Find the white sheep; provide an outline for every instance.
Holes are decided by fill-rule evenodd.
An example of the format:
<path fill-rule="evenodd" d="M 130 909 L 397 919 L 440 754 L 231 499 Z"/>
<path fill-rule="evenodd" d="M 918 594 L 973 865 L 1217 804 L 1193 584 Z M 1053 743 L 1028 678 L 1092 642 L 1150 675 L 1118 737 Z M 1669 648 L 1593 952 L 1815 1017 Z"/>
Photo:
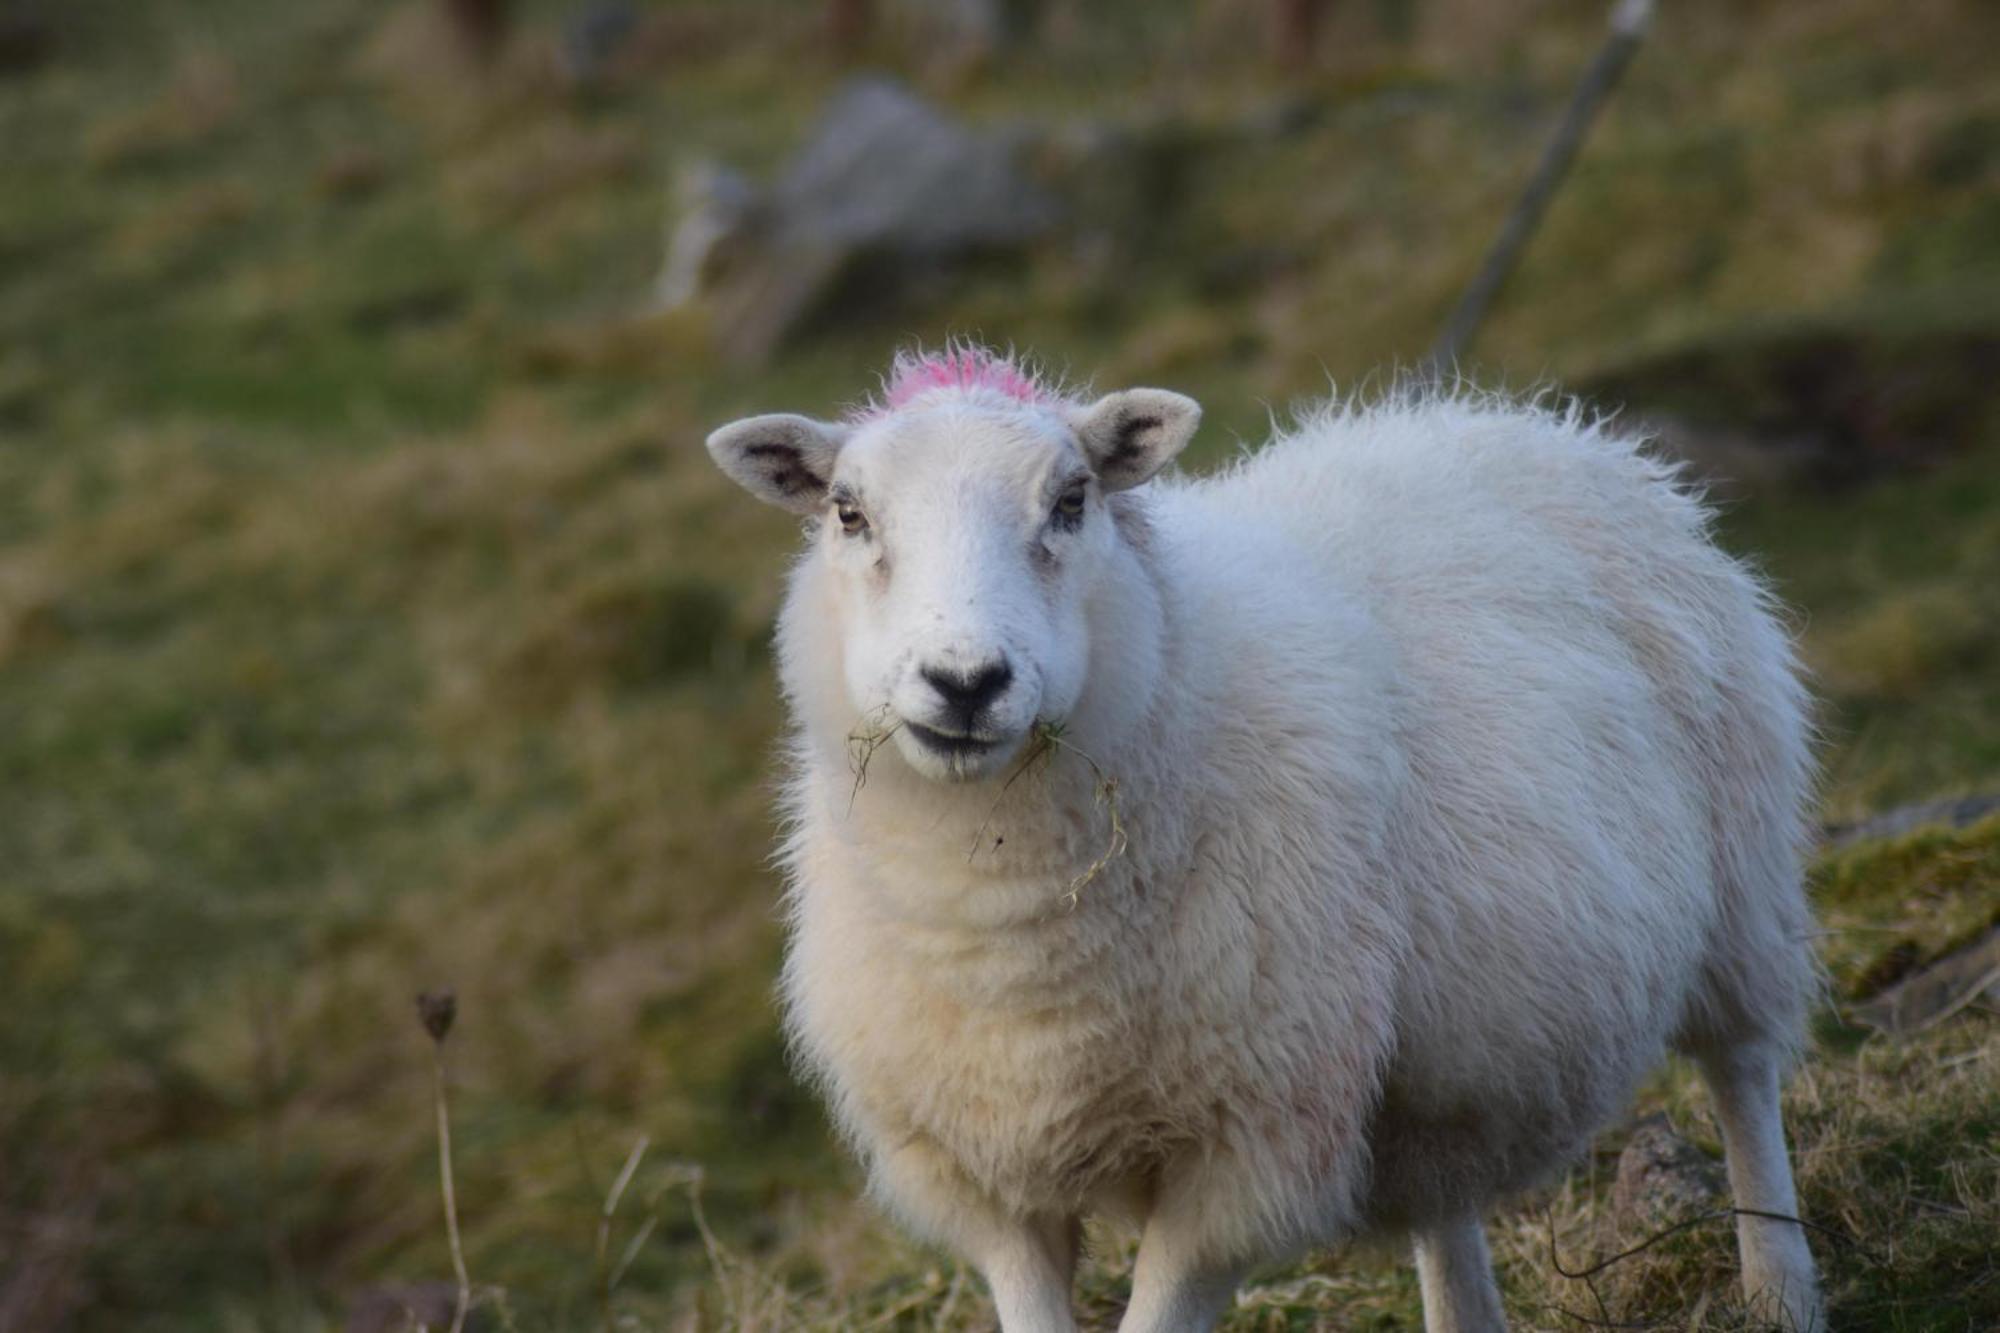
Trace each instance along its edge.
<path fill-rule="evenodd" d="M 811 519 L 779 621 L 780 674 L 796 725 L 787 771 L 790 948 L 782 982 L 790 1035 L 887 1207 L 918 1234 L 963 1253 L 986 1275 L 1006 1331 L 1074 1329 L 1069 1293 L 1083 1213 L 1123 1215 L 1143 1229 L 1124 1331 L 1210 1328 L 1249 1265 L 1364 1232 L 1409 1231 L 1432 1332 L 1505 1327 L 1480 1214 L 1560 1167 L 1615 1115 L 1670 1048 L 1693 1057 L 1711 1088 L 1739 1207 L 1795 1216 L 1778 1089 L 1816 983 L 1799 864 L 1811 770 L 1805 702 L 1787 638 L 1758 579 L 1708 539 L 1708 514 L 1665 466 L 1577 413 L 1465 395 L 1406 394 L 1369 409 L 1332 405 L 1212 478 L 1147 482 L 1189 442 L 1201 409 L 1180 394 L 1141 388 L 1082 404 L 993 353 L 965 347 L 898 360 L 882 398 L 835 425 L 783 414 L 740 420 L 709 437 L 713 459 L 750 492 Z M 1801 1226 L 1746 1214 L 1738 1222 L 1745 1288 L 1759 1309 L 1801 1330 L 1824 1320 Z"/>

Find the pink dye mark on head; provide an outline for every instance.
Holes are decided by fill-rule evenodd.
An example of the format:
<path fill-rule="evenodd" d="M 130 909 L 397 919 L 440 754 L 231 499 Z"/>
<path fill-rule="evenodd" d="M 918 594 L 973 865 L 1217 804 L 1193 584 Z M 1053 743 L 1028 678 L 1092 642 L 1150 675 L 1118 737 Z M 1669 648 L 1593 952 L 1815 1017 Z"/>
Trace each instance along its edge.
<path fill-rule="evenodd" d="M 897 355 L 884 382 L 881 398 L 866 405 L 858 415 L 865 419 L 897 411 L 921 397 L 939 391 L 995 395 L 1026 406 L 1056 406 L 1066 401 L 1065 396 L 1012 358 L 973 344 L 953 344 L 938 352 L 904 352 Z"/>

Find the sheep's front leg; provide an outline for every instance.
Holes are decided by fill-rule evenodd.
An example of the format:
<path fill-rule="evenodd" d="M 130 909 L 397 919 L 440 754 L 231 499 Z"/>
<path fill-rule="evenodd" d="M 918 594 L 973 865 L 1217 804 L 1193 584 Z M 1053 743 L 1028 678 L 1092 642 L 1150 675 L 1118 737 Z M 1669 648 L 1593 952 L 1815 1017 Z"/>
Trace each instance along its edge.
<path fill-rule="evenodd" d="M 1248 1265 L 1225 1258 L 1215 1242 L 1217 1214 L 1226 1209 L 1193 1179 L 1183 1179 L 1165 1189 L 1146 1222 L 1138 1251 L 1130 1303 L 1119 1325 L 1119 1333 L 1208 1333 L 1230 1303 Z"/>
<path fill-rule="evenodd" d="M 1469 1213 L 1413 1233 L 1416 1262 L 1419 1276 L 1426 1333 L 1504 1333 L 1506 1325 L 1488 1246 L 1478 1216 Z"/>
<path fill-rule="evenodd" d="M 1071 1287 L 1082 1234 L 1076 1217 L 1051 1214 L 1024 1216 L 1008 1212 L 964 1175 L 952 1160 L 920 1135 L 912 1134 L 875 1160 L 874 1188 L 912 1231 L 963 1256 L 983 1275 L 992 1294 L 1003 1333 L 1074 1333 L 1076 1327 L 1071 1306 Z"/>
<path fill-rule="evenodd" d="M 980 1226 L 964 1247 L 989 1284 L 1003 1333 L 1073 1333 L 1076 1328 L 1071 1303 L 1071 1288 L 1081 1232 L 1075 1219 L 1061 1218 L 1008 1222 L 993 1221 Z"/>
<path fill-rule="evenodd" d="M 1231 1302 L 1244 1269 L 1202 1261 L 1155 1221 L 1146 1227 L 1135 1267 L 1131 1300 L 1119 1326 L 1119 1333 L 1208 1333 Z"/>

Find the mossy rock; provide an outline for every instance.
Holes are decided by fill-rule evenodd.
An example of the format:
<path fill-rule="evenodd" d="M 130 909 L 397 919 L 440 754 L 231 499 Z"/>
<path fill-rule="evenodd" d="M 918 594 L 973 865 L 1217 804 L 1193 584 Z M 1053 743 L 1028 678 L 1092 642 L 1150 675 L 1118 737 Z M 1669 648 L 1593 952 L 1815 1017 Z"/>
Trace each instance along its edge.
<path fill-rule="evenodd" d="M 1969 317 L 1937 320 L 1919 316 L 1907 320 L 1858 318 L 1752 327 L 1638 356 L 1581 381 L 1582 395 L 1598 402 L 1672 416 L 1697 429 L 1710 425 L 1808 453 L 1807 476 L 1824 484 L 1848 484 L 1955 455 L 1992 436 L 2000 423 L 1988 386 L 2000 372 L 2000 328 Z"/>

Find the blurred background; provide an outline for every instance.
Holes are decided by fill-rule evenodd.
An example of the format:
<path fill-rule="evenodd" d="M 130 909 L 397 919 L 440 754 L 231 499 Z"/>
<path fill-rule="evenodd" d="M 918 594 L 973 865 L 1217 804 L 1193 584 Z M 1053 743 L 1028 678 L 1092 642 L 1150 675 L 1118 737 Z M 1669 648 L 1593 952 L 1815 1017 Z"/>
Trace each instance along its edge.
<path fill-rule="evenodd" d="M 895 347 L 964 333 L 1019 347 L 1077 380 L 1175 387 L 1207 405 L 1195 470 L 1256 444 L 1294 401 L 1380 385 L 1431 347 L 1606 37 L 1609 6 L 1572 0 L 290 0 L 0 0 L 0 1329 L 385 1329 L 450 1323 L 452 1267 L 438 1191 L 430 1043 L 411 1004 L 419 989 L 457 989 L 448 1059 L 464 1249 L 485 1328 L 978 1327 L 991 1318 L 978 1282 L 878 1223 L 783 1054 L 770 991 L 779 951 L 769 778 L 779 723 L 768 637 L 795 525 L 733 491 L 699 446 L 709 427 L 756 410 L 832 414 L 869 393 Z M 2000 13 L 1982 0 L 1667 0 L 1461 364 L 1491 385 L 1559 383 L 1660 433 L 1726 500 L 1723 539 L 1763 564 L 1791 604 L 1824 701 L 1828 1014 L 1789 1108 L 1837 1316 L 1849 1328 L 2000 1327 L 2000 1090 L 1993 992 L 1965 991 L 1922 1024 L 1866 1021 L 1868 1002 L 1992 943 L 2000 879 L 2000 715 Z M 1736 1328 L 1728 1227 L 1689 1231 L 1581 1287 L 1551 1269 L 1643 1234 L 1614 1185 L 1624 1131 L 1495 1231 L 1513 1315 L 1528 1329 L 1654 1316 Z M 1231 1316 L 1231 1328 L 1418 1327 L 1414 1281 L 1390 1251 L 1359 1250 L 1264 1276 Z M 1715 1137 L 1681 1073 L 1668 1071 L 1641 1109 L 1669 1111 L 1706 1178 Z M 1088 1319 L 1116 1316 L 1124 1241 L 1105 1235 L 1082 1281 Z"/>

